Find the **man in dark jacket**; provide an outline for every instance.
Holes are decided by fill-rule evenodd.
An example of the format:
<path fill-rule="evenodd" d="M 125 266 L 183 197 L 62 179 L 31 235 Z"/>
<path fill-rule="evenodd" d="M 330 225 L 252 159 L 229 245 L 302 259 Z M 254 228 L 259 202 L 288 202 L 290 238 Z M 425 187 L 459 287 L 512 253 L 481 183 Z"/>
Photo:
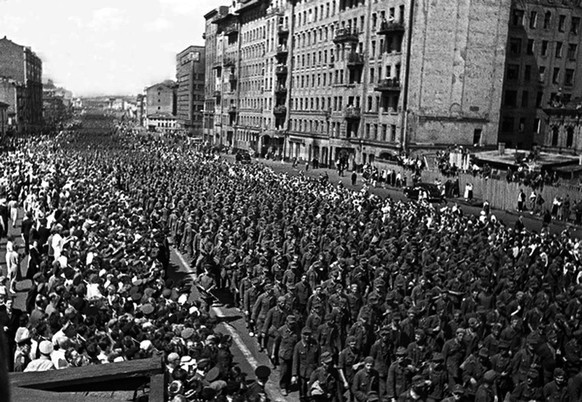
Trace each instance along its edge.
<path fill-rule="evenodd" d="M 301 340 L 295 345 L 294 349 L 292 367 L 292 376 L 291 383 L 299 385 L 299 391 L 300 401 L 308 401 L 308 384 L 311 374 L 319 364 L 320 350 L 319 346 L 312 337 L 312 330 L 308 327 L 304 327 L 301 333 Z"/>

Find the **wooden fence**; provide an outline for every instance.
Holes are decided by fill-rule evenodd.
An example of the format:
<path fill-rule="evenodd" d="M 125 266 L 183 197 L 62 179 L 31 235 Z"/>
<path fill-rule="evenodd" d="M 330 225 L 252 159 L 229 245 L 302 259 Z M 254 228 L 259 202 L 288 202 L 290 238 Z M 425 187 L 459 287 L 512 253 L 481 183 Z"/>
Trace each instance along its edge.
<path fill-rule="evenodd" d="M 523 189 L 526 196 L 526 204 L 529 208 L 529 197 L 532 191 L 531 187 L 518 183 L 513 182 L 509 183 L 503 177 L 485 179 L 479 176 L 475 176 L 465 173 L 458 174 L 460 195 L 463 196 L 465 185 L 470 182 L 473 186 L 473 198 L 482 201 L 487 200 L 493 208 L 504 210 L 516 210 L 519 190 Z M 554 198 L 558 196 L 564 198 L 568 194 L 572 207 L 575 201 L 582 199 L 582 193 L 578 187 L 573 185 L 555 186 L 544 186 L 541 194 L 545 201 L 543 208 L 551 209 Z M 405 170 L 394 162 L 382 161 L 375 161 L 373 165 L 377 167 L 380 172 L 384 169 L 389 169 L 401 172 L 407 179 L 407 183 L 412 183 L 412 172 Z M 434 183 L 437 179 L 444 183 L 448 180 L 454 180 L 456 177 L 446 177 L 438 171 L 428 170 L 423 170 L 421 177 L 421 181 Z"/>

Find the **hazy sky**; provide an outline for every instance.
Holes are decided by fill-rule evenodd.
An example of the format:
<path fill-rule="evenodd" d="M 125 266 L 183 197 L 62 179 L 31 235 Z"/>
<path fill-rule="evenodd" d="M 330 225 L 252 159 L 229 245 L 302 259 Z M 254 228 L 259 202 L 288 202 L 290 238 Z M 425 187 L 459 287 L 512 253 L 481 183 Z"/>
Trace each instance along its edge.
<path fill-rule="evenodd" d="M 89 0 L 0 0 L 0 38 L 6 36 L 15 43 L 30 47 L 43 60 L 43 79 L 50 78 L 57 84 L 72 90 L 75 96 L 102 94 L 124 94 L 133 95 L 141 92 L 145 87 L 167 79 L 175 79 L 175 55 L 190 45 L 205 45 L 202 36 L 204 29 L 204 14 L 221 5 L 228 5 L 231 0 L 99 0 L 94 2 Z"/>

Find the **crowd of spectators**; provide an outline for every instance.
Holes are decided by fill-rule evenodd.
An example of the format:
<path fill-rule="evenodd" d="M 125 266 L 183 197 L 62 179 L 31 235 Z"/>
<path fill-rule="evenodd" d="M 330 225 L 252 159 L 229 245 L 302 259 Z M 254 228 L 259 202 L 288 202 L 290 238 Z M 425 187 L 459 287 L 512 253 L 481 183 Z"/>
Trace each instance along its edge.
<path fill-rule="evenodd" d="M 245 387 L 244 375 L 233 364 L 229 337 L 218 333 L 207 308 L 229 293 L 246 318 L 249 330 L 281 374 L 277 380 L 283 394 L 298 392 L 301 401 L 369 401 L 456 400 L 565 401 L 582 399 L 582 299 L 580 242 L 565 232 L 558 234 L 526 232 L 522 227 L 508 227 L 499 220 L 464 215 L 457 207 L 437 207 L 425 202 L 401 202 L 375 196 L 365 187 L 358 192 L 321 180 L 277 174 L 261 164 L 238 164 L 194 151 L 181 142 L 109 135 L 85 136 L 78 134 L 54 141 L 25 141 L 3 159 L 5 208 L 0 205 L 0 215 L 6 227 L 13 224 L 7 202 L 14 199 L 27 213 L 20 227 L 26 241 L 22 249 L 9 238 L 7 267 L 0 291 L 0 324 L 4 326 L 15 355 L 10 369 L 28 371 L 147 358 L 158 352 L 164 355 L 171 378 L 169 392 L 172 400 L 264 400 L 265 366 L 258 386 Z M 192 301 L 188 285 L 167 279 L 169 239 L 191 259 L 202 298 Z"/>
<path fill-rule="evenodd" d="M 209 157 L 186 150 L 172 142 L 146 137 L 125 138 L 122 131 L 112 136 L 113 128 L 101 129 L 108 121 L 84 121 L 85 130 L 75 133 L 64 133 L 55 139 L 34 138 L 17 140 L 13 151 L 3 154 L 2 165 L 0 216 L 2 236 L 8 236 L 6 246 L 6 265 L 2 264 L 0 276 L 0 323 L 6 335 L 10 357 L 6 363 L 12 372 L 32 372 L 151 358 L 165 359 L 170 379 L 168 393 L 171 400 L 216 400 L 257 401 L 264 397 L 264 389 L 248 386 L 230 351 L 231 337 L 216 331 L 216 319 L 210 316 L 207 307 L 192 298 L 191 282 L 170 277 L 167 221 L 172 210 L 181 214 L 187 209 L 182 199 L 188 192 L 189 180 L 200 175 Z"/>

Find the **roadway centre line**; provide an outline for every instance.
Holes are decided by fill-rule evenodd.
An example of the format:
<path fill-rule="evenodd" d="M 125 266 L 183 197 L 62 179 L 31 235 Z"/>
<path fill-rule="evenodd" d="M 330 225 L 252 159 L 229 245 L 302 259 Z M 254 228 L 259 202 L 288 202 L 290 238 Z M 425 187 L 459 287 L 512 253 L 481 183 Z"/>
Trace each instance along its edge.
<path fill-rule="evenodd" d="M 239 349 L 252 367 L 256 368 L 261 364 L 258 362 L 244 343 L 238 332 L 228 323 L 224 323 L 223 326 L 228 332 Z M 265 390 L 269 397 L 276 402 L 283 402 L 287 399 L 281 399 L 280 395 L 280 391 L 278 387 L 273 384 L 273 381 L 268 381 L 265 385 Z M 215 307 L 210 308 L 216 317 L 226 317 L 221 310 L 222 309 Z"/>
<path fill-rule="evenodd" d="M 245 344 L 237 331 L 228 323 L 224 323 L 223 326 L 230 335 L 240 351 L 251 366 L 255 368 L 262 364 L 254 357 L 252 353 Z M 287 399 L 281 399 L 280 395 L 280 390 L 269 380 L 265 386 L 265 390 L 269 397 L 275 402 L 285 402 Z M 195 281 L 196 276 L 191 267 L 186 261 L 179 250 L 176 248 L 173 250 L 183 266 Z M 211 310 L 217 318 L 222 318 L 227 317 L 219 307 L 211 307 Z"/>

